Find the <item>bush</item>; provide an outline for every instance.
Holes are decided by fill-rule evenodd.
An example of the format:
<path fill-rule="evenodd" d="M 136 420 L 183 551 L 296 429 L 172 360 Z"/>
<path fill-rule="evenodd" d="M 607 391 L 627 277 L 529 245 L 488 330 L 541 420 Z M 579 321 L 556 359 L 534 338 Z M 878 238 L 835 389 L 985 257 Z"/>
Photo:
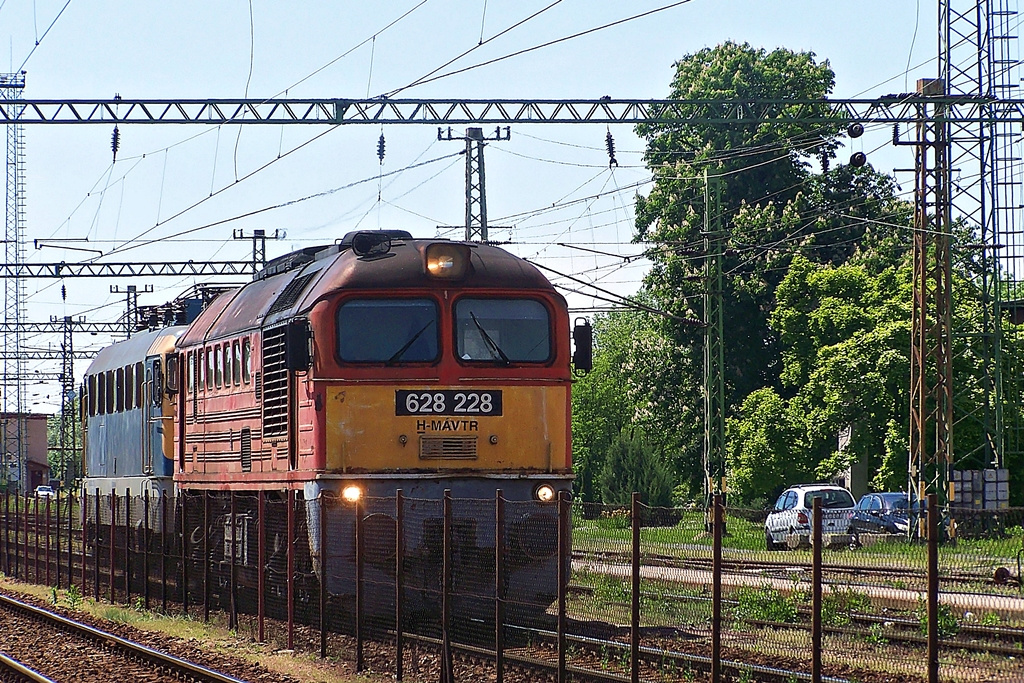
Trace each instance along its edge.
<path fill-rule="evenodd" d="M 949 638 L 955 636 L 959 631 L 959 623 L 951 607 L 941 603 L 938 606 L 938 616 L 937 620 L 938 630 L 938 636 L 941 638 Z M 917 612 L 919 620 L 920 631 L 923 635 L 927 635 L 928 629 L 928 623 L 927 606 L 922 599 L 919 603 Z"/>
<path fill-rule="evenodd" d="M 868 595 L 850 588 L 836 588 L 822 597 L 822 621 L 825 625 L 834 626 L 849 626 L 852 622 L 851 616 L 855 613 L 865 613 L 871 609 L 871 600 Z"/>
<path fill-rule="evenodd" d="M 628 428 L 622 430 L 609 447 L 600 479 L 601 494 L 603 503 L 620 506 L 630 506 L 632 492 L 640 492 L 642 501 L 650 507 L 667 507 L 671 505 L 673 485 L 671 474 L 665 463 L 637 429 Z"/>
<path fill-rule="evenodd" d="M 765 584 L 759 587 L 742 587 L 736 590 L 733 597 L 738 603 L 734 609 L 735 617 L 739 619 L 769 621 L 783 623 L 793 623 L 797 621 L 798 611 L 795 602 L 770 585 Z"/>

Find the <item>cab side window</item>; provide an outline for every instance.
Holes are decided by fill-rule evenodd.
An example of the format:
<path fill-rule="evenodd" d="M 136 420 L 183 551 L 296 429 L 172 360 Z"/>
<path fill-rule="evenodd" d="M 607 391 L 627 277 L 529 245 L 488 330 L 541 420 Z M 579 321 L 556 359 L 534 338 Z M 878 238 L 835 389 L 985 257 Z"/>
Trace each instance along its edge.
<path fill-rule="evenodd" d="M 251 341 L 249 337 L 245 337 L 242 342 L 241 355 L 241 361 L 242 379 L 245 384 L 249 384 L 251 380 Z"/>

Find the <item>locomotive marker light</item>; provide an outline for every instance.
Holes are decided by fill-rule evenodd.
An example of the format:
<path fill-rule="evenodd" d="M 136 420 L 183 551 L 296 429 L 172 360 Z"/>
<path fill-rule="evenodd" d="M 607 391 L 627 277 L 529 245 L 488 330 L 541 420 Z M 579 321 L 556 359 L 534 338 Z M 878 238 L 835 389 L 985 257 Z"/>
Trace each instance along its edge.
<path fill-rule="evenodd" d="M 555 488 L 548 484 L 540 484 L 534 491 L 534 496 L 540 503 L 548 503 L 554 500 L 556 495 Z"/>
<path fill-rule="evenodd" d="M 460 279 L 466 275 L 469 268 L 470 247 L 464 244 L 444 243 L 435 243 L 427 246 L 425 252 L 427 272 L 432 276 L 445 279 L 455 280 Z"/>
<path fill-rule="evenodd" d="M 347 502 L 352 503 L 358 502 L 362 495 L 362 491 L 357 485 L 347 485 L 342 492 L 342 496 Z"/>

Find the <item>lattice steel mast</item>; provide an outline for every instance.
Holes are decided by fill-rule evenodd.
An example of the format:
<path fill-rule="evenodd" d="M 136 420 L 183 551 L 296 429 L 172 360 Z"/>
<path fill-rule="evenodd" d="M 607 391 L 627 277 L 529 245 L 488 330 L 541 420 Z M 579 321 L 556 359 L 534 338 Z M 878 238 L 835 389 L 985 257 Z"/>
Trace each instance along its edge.
<path fill-rule="evenodd" d="M 23 284 L 18 272 L 24 261 L 24 132 L 20 123 L 8 123 L 7 128 L 5 230 L 4 249 L 6 261 L 13 268 L 15 277 L 4 280 L 4 321 L 19 324 L 23 307 Z M 16 327 L 3 334 L 4 355 L 3 364 L 2 399 L 5 416 L 1 447 L 4 460 L 4 477 L 9 472 L 7 465 L 11 460 L 15 461 L 19 489 L 27 490 L 26 452 L 27 441 L 26 424 L 24 416 L 24 363 L 21 355 L 22 337 L 20 329 Z M 0 75 L 0 93 L 4 98 L 15 102 L 7 111 L 16 122 L 21 112 L 15 101 L 22 99 L 25 82 L 24 73 Z"/>

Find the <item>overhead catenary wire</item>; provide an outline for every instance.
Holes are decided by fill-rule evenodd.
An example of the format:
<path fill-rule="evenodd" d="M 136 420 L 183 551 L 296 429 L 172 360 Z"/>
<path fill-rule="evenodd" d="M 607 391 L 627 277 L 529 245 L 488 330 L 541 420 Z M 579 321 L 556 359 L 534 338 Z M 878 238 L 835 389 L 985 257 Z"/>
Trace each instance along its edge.
<path fill-rule="evenodd" d="M 470 71 L 531 52 L 542 49 L 616 26 L 674 8 L 691 2 L 694 0 L 680 0 L 661 7 L 624 18 L 553 40 L 459 69 L 429 77 L 423 77 L 406 86 L 389 92 L 385 96 L 392 97 L 397 93 L 415 86 L 432 82 Z M 453 62 L 449 62 L 431 73 L 435 72 Z M 453 60 L 455 61 L 465 55 L 461 55 Z M 551 6 L 561 1 L 557 0 Z"/>
<path fill-rule="evenodd" d="M 180 231 L 171 235 L 143 242 L 134 242 L 119 249 L 110 250 L 105 256 L 152 244 L 161 242 L 168 237 L 179 237 L 267 212 L 314 199 L 328 196 L 340 191 L 377 180 L 377 175 L 368 178 L 364 178 L 339 187 L 280 203 L 264 207 Z M 456 152 L 415 164 L 383 174 L 384 177 L 454 157 L 459 156 L 462 152 Z"/>

